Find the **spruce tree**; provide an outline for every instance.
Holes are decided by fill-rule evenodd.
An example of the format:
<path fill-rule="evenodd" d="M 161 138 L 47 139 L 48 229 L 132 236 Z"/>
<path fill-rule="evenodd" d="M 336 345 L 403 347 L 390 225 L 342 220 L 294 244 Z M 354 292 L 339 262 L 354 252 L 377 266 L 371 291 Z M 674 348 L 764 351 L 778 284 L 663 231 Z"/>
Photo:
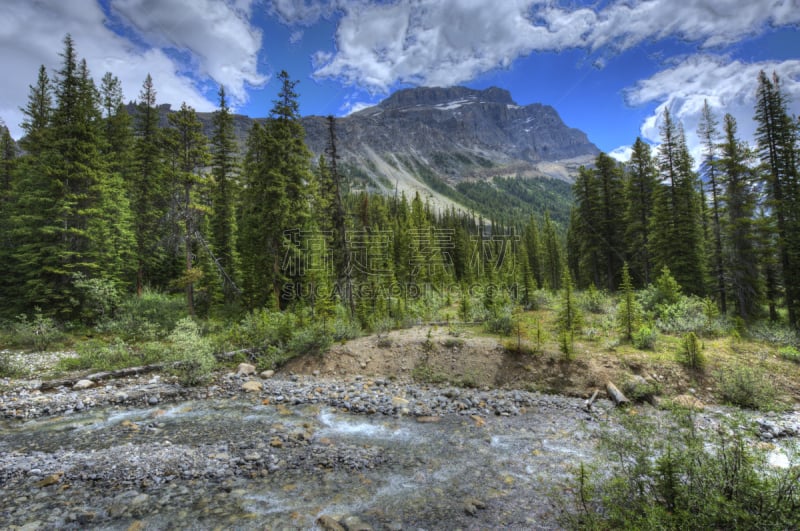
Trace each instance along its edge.
<path fill-rule="evenodd" d="M 627 172 L 627 178 L 625 182 L 625 210 L 624 215 L 625 239 L 632 272 L 634 277 L 640 280 L 642 286 L 646 286 L 651 282 L 652 270 L 652 259 L 650 253 L 650 226 L 653 213 L 653 202 L 654 194 L 658 184 L 656 170 L 649 145 L 637 138 L 633 145 L 631 158 L 626 168 Z"/>
<path fill-rule="evenodd" d="M 721 192 L 720 185 L 718 153 L 719 148 L 718 143 L 719 139 L 718 122 L 705 99 L 700 123 L 698 127 L 698 133 L 704 149 L 701 170 L 705 176 L 708 189 L 710 193 L 710 202 L 713 241 L 712 266 L 716 283 L 716 294 L 720 310 L 723 314 L 727 314 L 727 304 L 725 280 L 726 273 L 723 261 L 722 234 L 721 223 Z"/>
<path fill-rule="evenodd" d="M 790 326 L 800 328 L 800 257 L 800 186 L 798 172 L 798 139 L 797 124 L 793 122 L 788 113 L 786 99 L 776 74 L 771 80 L 763 71 L 759 75 L 759 83 L 756 95 L 756 121 L 758 125 L 756 135 L 759 153 L 762 161 L 769 200 L 769 209 L 774 217 L 779 260 L 784 288 L 784 294 Z"/>
<path fill-rule="evenodd" d="M 727 288 L 731 294 L 735 314 L 746 322 L 750 321 L 758 315 L 761 288 L 759 278 L 756 241 L 757 237 L 754 224 L 755 196 L 752 189 L 754 175 L 748 164 L 751 155 L 747 146 L 736 138 L 737 126 L 735 119 L 727 113 L 724 118 L 724 140 L 720 146 L 721 154 L 719 161 L 719 181 L 723 188 L 722 200 L 724 205 L 722 231 L 725 244 L 726 280 Z"/>
<path fill-rule="evenodd" d="M 565 266 L 562 271 L 561 284 L 561 299 L 556 322 L 558 331 L 561 351 L 567 359 L 571 359 L 574 351 L 574 338 L 576 333 L 580 333 L 583 322 L 583 318 L 574 294 L 574 288 L 572 279 L 567 268 Z"/>
<path fill-rule="evenodd" d="M 136 254 L 137 267 L 136 282 L 136 293 L 141 295 L 146 284 L 155 287 L 165 287 L 172 276 L 167 249 L 169 230 L 167 219 L 172 192 L 165 173 L 163 137 L 159 125 L 159 111 L 156 105 L 156 93 L 151 76 L 148 74 L 143 84 L 136 107 L 134 130 L 135 137 L 133 171 L 128 188 L 128 192 L 135 222 Z"/>
<path fill-rule="evenodd" d="M 239 194 L 238 178 L 239 174 L 238 149 L 234 132 L 234 123 L 226 98 L 224 87 L 220 87 L 218 94 L 219 98 L 219 106 L 213 117 L 213 127 L 211 139 L 212 171 L 214 186 L 212 194 L 211 241 L 222 282 L 222 292 L 224 301 L 229 304 L 235 299 L 238 288 L 236 284 L 238 273 L 236 246 L 237 231 L 236 222 L 236 205 Z"/>
<path fill-rule="evenodd" d="M 198 246 L 199 229 L 207 213 L 207 209 L 199 194 L 205 191 L 197 189 L 207 184 L 200 170 L 207 165 L 209 157 L 206 138 L 202 132 L 202 124 L 197 117 L 195 110 L 184 102 L 181 106 L 180 110 L 168 116 L 170 126 L 165 132 L 165 143 L 170 162 L 170 170 L 173 180 L 180 191 L 176 200 L 177 206 L 175 219 L 180 223 L 183 236 L 184 266 L 183 276 L 179 282 L 183 285 L 186 294 L 187 310 L 190 316 L 195 314 L 194 297 L 195 282 L 201 278 L 203 272 L 195 267 L 195 257 L 200 250 Z"/>
<path fill-rule="evenodd" d="M 14 247 L 12 232 L 12 209 L 13 205 L 12 190 L 17 162 L 18 150 L 16 144 L 4 122 L 0 119 L 0 262 L 7 273 L 0 276 L 0 303 L 3 307 L 0 311 L 0 315 L 13 308 L 12 303 L 14 280 L 12 258 Z"/>
<path fill-rule="evenodd" d="M 620 301 L 617 313 L 617 319 L 623 334 L 624 339 L 629 341 L 632 340 L 639 315 L 639 310 L 627 262 L 625 262 L 623 266 L 621 283 L 620 288 Z"/>
<path fill-rule="evenodd" d="M 701 201 L 697 176 L 692 170 L 692 160 L 687 147 L 682 127 L 674 122 L 669 112 L 665 109 L 662 120 L 661 131 L 662 142 L 658 151 L 658 167 L 663 183 L 655 189 L 653 213 L 650 226 L 650 245 L 654 265 L 658 270 L 667 265 L 681 285 L 693 294 L 703 295 L 705 288 L 705 260 L 702 234 Z"/>
<path fill-rule="evenodd" d="M 555 291 L 561 289 L 561 280 L 564 267 L 562 245 L 556 231 L 556 227 L 550 216 L 549 211 L 545 212 L 543 227 L 543 260 L 544 266 L 545 284 L 550 290 Z"/>
<path fill-rule="evenodd" d="M 283 308 L 291 301 L 281 295 L 282 288 L 287 281 L 297 283 L 302 279 L 286 275 L 282 264 L 287 260 L 297 260 L 300 252 L 298 245 L 285 235 L 286 231 L 304 230 L 309 220 L 308 198 L 305 187 L 310 178 L 310 153 L 304 142 L 305 133 L 301 123 L 295 89 L 296 83 L 283 70 L 278 77 L 281 83 L 281 89 L 272 109 L 270 118 L 263 127 L 255 125 L 248 140 L 248 151 L 245 163 L 245 186 L 242 203 L 240 250 L 248 304 L 254 307 L 266 305 Z"/>

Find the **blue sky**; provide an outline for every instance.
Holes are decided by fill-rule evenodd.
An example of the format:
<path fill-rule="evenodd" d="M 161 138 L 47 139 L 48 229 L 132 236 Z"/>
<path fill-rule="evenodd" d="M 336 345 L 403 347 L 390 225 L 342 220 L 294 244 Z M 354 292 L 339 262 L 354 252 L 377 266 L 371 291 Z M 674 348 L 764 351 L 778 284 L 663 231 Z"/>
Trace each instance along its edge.
<path fill-rule="evenodd" d="M 696 148 L 694 133 L 703 99 L 719 113 L 730 112 L 738 119 L 742 136 L 752 138 L 752 109 L 756 75 L 760 69 L 779 72 L 795 113 L 800 112 L 800 0 L 383 0 L 1 0 L 0 11 L 0 116 L 18 138 L 22 107 L 40 64 L 57 69 L 64 34 L 70 32 L 96 80 L 109 70 L 122 80 L 126 99 L 135 99 L 147 72 L 153 76 L 159 102 L 179 106 L 182 100 L 202 111 L 214 110 L 218 84 L 224 84 L 236 111 L 253 116 L 266 116 L 277 90 L 275 74 L 284 68 L 297 81 L 302 114 L 344 114 L 381 100 L 399 87 L 465 85 L 474 88 L 497 86 L 508 89 L 519 105 L 540 102 L 554 106 L 568 125 L 582 129 L 602 150 L 622 156 L 638 134 L 652 142 L 658 142 L 658 115 L 665 106 L 684 122 L 691 147 Z"/>

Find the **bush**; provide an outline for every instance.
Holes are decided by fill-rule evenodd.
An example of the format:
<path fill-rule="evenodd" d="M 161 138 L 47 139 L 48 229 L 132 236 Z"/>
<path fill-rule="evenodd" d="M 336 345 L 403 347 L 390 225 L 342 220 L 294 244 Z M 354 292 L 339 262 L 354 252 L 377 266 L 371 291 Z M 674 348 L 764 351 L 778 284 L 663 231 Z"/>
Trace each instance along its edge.
<path fill-rule="evenodd" d="M 658 335 L 656 329 L 646 326 L 641 326 L 633 335 L 633 344 L 637 349 L 646 350 L 653 350 L 656 344 Z"/>
<path fill-rule="evenodd" d="M 762 371 L 751 367 L 739 366 L 732 369 L 721 371 L 717 374 L 718 386 L 721 397 L 725 402 L 745 409 L 764 410 L 772 409 L 775 405 L 776 393 L 774 387 Z"/>
<path fill-rule="evenodd" d="M 506 312 L 490 318 L 485 322 L 485 327 L 488 332 L 504 336 L 510 336 L 514 328 L 514 324 L 512 316 Z"/>
<path fill-rule="evenodd" d="M 800 347 L 800 338 L 797 333 L 791 327 L 767 321 L 758 323 L 752 326 L 749 331 L 749 335 L 754 339 L 766 342 L 778 346 L 791 346 Z"/>
<path fill-rule="evenodd" d="M 592 283 L 587 290 L 582 293 L 579 299 L 579 306 L 585 311 L 596 314 L 608 313 L 611 302 L 606 293 L 597 289 Z"/>
<path fill-rule="evenodd" d="M 106 322 L 112 318 L 122 299 L 114 283 L 106 279 L 96 278 L 87 279 L 82 273 L 74 273 L 73 278 L 73 284 L 82 300 L 81 306 L 81 317 L 85 324 L 96 324 Z"/>
<path fill-rule="evenodd" d="M 705 357 L 702 351 L 703 347 L 694 332 L 689 332 L 683 339 L 681 349 L 679 353 L 679 360 L 689 368 L 696 371 L 700 371 L 704 370 L 706 362 Z"/>
<path fill-rule="evenodd" d="M 779 356 L 783 359 L 796 363 L 800 363 L 800 350 L 792 346 L 787 346 L 779 349 Z"/>
<path fill-rule="evenodd" d="M 146 289 L 141 296 L 132 296 L 125 299 L 120 303 L 114 319 L 99 324 L 98 329 L 103 332 L 111 332 L 129 342 L 150 341 L 164 338 L 174 329 L 178 321 L 186 316 L 185 302 L 182 296 L 169 295 Z"/>
<path fill-rule="evenodd" d="M 169 343 L 169 359 L 176 364 L 173 370 L 179 377 L 183 385 L 193 386 L 206 382 L 216 365 L 211 343 L 205 338 L 200 335 L 200 330 L 196 322 L 187 317 L 178 321 L 175 328 L 166 339 Z"/>
<path fill-rule="evenodd" d="M 660 394 L 661 390 L 659 384 L 654 380 L 647 380 L 638 376 L 630 379 L 623 384 L 623 391 L 628 398 L 635 402 L 653 402 L 656 396 Z"/>
<path fill-rule="evenodd" d="M 578 467 L 570 491 L 574 494 L 562 523 L 570 529 L 794 529 L 800 526 L 800 491 L 796 487 L 800 474 L 800 467 L 794 466 L 781 473 L 771 473 L 766 451 L 753 446 L 748 439 L 749 434 L 740 427 L 741 419 L 731 419 L 708 435 L 697 429 L 690 414 L 675 414 L 666 426 L 657 426 L 654 420 L 632 415 L 622 417 L 623 430 L 609 430 L 603 435 L 601 446 L 610 469 L 602 477 L 583 466 Z"/>
<path fill-rule="evenodd" d="M 52 318 L 43 316 L 39 308 L 35 308 L 35 312 L 32 319 L 23 314 L 18 315 L 15 322 L 12 325 L 12 335 L 11 342 L 40 352 L 45 350 L 54 343 L 63 339 L 64 335 Z"/>

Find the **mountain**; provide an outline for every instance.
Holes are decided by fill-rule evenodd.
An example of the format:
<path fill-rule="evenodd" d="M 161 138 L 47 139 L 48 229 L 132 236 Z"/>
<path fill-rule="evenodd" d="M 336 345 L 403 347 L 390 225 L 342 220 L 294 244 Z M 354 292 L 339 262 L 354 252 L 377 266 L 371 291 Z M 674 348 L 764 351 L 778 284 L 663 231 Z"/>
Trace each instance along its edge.
<path fill-rule="evenodd" d="M 526 179 L 541 177 L 570 182 L 581 164 L 590 164 L 599 151 L 583 132 L 565 125 L 553 107 L 537 103 L 523 106 L 517 105 L 507 90 L 494 87 L 484 90 L 475 90 L 463 87 L 437 88 L 424 87 L 400 90 L 376 105 L 336 119 L 337 149 L 341 159 L 340 164 L 355 186 L 386 193 L 398 190 L 410 195 L 418 191 L 436 207 L 465 207 L 480 211 L 480 200 L 475 198 L 476 189 L 486 189 L 486 182 L 496 191 L 503 192 L 492 182 L 499 177 Z M 328 125 L 325 117 L 309 116 L 302 119 L 307 135 L 307 144 L 316 157 L 324 153 L 328 142 Z M 254 119 L 239 115 L 234 118 L 237 137 L 242 147 Z M 207 132 L 211 130 L 211 113 L 199 113 Z M 570 187 L 556 185 L 559 195 Z"/>

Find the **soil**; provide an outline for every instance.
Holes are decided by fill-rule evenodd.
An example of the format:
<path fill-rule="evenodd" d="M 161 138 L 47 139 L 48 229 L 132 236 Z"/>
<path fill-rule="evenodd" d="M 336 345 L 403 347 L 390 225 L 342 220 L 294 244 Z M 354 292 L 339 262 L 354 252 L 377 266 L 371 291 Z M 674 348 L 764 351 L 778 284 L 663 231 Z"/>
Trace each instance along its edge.
<path fill-rule="evenodd" d="M 521 354 L 511 351 L 504 346 L 504 340 L 482 334 L 479 330 L 471 329 L 454 332 L 446 327 L 421 326 L 393 331 L 386 334 L 366 336 L 334 346 L 322 356 L 307 356 L 291 360 L 283 370 L 300 374 L 314 374 L 331 377 L 358 374 L 366 376 L 418 380 L 433 383 L 448 383 L 468 387 L 509 388 L 533 390 L 579 397 L 588 397 L 597 389 L 604 390 L 606 382 L 611 381 L 619 385 L 643 371 L 645 365 L 614 357 L 590 355 L 577 344 L 577 354 L 573 360 L 567 361 L 562 353 L 549 351 Z M 642 375 L 666 382 L 677 395 L 689 386 L 680 373 L 664 366 L 654 374 Z"/>

